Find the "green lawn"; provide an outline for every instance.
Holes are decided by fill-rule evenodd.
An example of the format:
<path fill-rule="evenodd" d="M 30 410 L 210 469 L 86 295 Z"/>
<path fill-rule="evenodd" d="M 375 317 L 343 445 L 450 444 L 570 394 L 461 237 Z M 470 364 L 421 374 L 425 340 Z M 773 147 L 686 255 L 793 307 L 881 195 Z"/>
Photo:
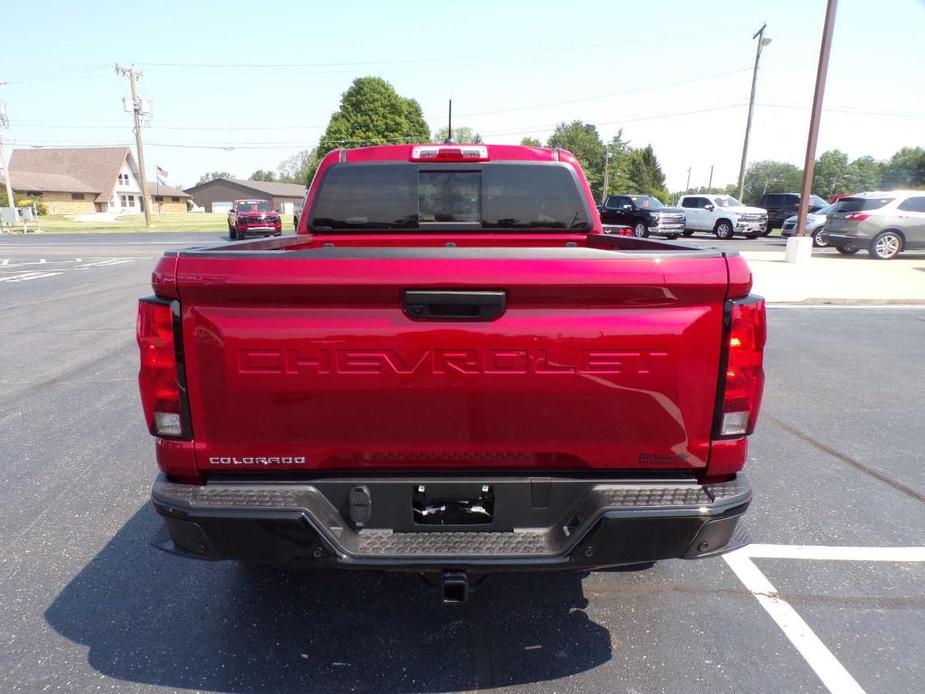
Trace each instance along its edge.
<path fill-rule="evenodd" d="M 145 228 L 143 215 L 129 215 L 117 217 L 115 222 L 87 222 L 77 221 L 73 215 L 56 214 L 40 216 L 37 225 L 42 232 L 55 233 L 85 233 L 144 232 L 148 230 L 162 232 L 190 232 L 205 231 L 218 232 L 227 231 L 226 215 L 215 213 L 174 214 L 152 215 L 150 229 Z M 29 222 L 29 232 L 35 231 L 35 222 Z"/>

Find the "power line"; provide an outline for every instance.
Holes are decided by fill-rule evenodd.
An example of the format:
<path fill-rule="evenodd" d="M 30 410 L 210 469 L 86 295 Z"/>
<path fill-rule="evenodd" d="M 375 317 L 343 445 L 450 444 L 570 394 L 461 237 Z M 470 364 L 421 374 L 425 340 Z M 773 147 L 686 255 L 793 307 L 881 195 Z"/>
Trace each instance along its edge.
<path fill-rule="evenodd" d="M 464 117 L 471 116 L 488 115 L 534 109 L 549 106 L 570 104 L 603 99 L 656 90 L 669 87 L 699 82 L 748 71 L 752 68 L 747 67 L 734 70 L 665 83 L 636 88 L 622 91 L 560 101 L 520 106 L 490 111 L 484 111 L 459 114 Z"/>

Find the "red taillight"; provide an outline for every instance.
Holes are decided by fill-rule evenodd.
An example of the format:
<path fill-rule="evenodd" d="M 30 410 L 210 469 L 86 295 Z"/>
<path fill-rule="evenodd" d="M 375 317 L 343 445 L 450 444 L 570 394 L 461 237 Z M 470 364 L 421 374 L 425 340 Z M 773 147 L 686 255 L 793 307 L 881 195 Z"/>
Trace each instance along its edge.
<path fill-rule="evenodd" d="M 140 354 L 139 385 L 144 412 L 151 434 L 179 438 L 189 433 L 184 431 L 182 402 L 174 337 L 173 314 L 171 304 L 153 297 L 139 300 L 136 331 Z"/>
<path fill-rule="evenodd" d="M 844 219 L 849 220 L 862 222 L 867 219 L 869 215 L 864 213 L 852 213 L 846 215 Z"/>
<path fill-rule="evenodd" d="M 732 301 L 729 316 L 726 368 L 721 394 L 721 400 L 717 424 L 717 437 L 728 437 L 748 435 L 753 431 L 760 407 L 764 385 L 763 354 L 766 338 L 766 314 L 764 301 L 761 297 L 751 296 Z"/>

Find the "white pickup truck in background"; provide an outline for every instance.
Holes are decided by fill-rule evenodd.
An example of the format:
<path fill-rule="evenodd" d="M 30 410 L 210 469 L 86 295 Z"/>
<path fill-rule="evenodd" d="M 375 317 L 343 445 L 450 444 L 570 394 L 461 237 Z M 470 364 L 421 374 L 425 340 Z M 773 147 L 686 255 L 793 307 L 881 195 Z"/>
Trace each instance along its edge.
<path fill-rule="evenodd" d="M 700 194 L 699 195 L 681 195 L 677 206 L 684 209 L 686 221 L 685 236 L 689 236 L 696 231 L 705 231 L 714 233 L 718 239 L 731 239 L 736 234 L 755 239 L 759 235 L 768 235 L 767 211 L 761 208 L 746 206 L 730 195 Z"/>

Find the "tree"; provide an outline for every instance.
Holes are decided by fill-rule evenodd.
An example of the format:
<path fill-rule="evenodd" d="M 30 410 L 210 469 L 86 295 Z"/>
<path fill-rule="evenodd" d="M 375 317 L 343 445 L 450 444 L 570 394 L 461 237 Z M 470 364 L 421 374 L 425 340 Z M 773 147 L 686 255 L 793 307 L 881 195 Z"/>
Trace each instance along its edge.
<path fill-rule="evenodd" d="M 921 147 L 904 147 L 897 152 L 884 164 L 883 175 L 883 187 L 887 189 L 920 188 L 925 186 L 925 150 Z"/>
<path fill-rule="evenodd" d="M 542 147 L 542 143 L 539 139 L 531 137 L 525 137 L 521 139 L 520 145 L 525 146 Z"/>
<path fill-rule="evenodd" d="M 212 171 L 203 174 L 197 183 L 199 185 L 218 178 L 235 179 L 234 175 L 226 171 Z"/>
<path fill-rule="evenodd" d="M 249 176 L 249 180 L 256 181 L 273 182 L 277 181 L 275 172 L 268 170 L 258 169 Z"/>
<path fill-rule="evenodd" d="M 547 147 L 564 149 L 572 153 L 579 161 L 587 178 L 595 199 L 600 199 L 603 187 L 603 172 L 606 149 L 595 126 L 578 120 L 568 123 L 563 122 L 558 124 L 547 142 Z"/>
<path fill-rule="evenodd" d="M 389 83 L 378 77 L 357 78 L 342 96 L 339 110 L 332 115 L 327 128 L 320 141 L 315 153 L 321 155 L 338 147 L 430 141 L 430 131 L 424 119 L 421 108 L 416 100 L 400 96 Z"/>
<path fill-rule="evenodd" d="M 871 156 L 863 156 L 852 161 L 849 166 L 848 175 L 848 182 L 845 190 L 840 192 L 857 193 L 857 192 L 878 190 L 882 188 L 883 174 L 883 163 L 876 160 Z"/>
<path fill-rule="evenodd" d="M 800 190 L 802 182 L 802 170 L 793 164 L 771 160 L 765 160 L 751 163 L 747 168 L 744 184 L 744 201 L 755 205 L 764 193 L 781 192 L 794 192 Z"/>
<path fill-rule="evenodd" d="M 849 160 L 847 154 L 838 150 L 828 150 L 822 154 L 815 163 L 813 181 L 811 191 L 827 199 L 836 194 L 849 192 Z"/>
<path fill-rule="evenodd" d="M 278 172 L 277 179 L 280 182 L 295 183 L 302 183 L 307 185 L 310 181 L 320 161 L 314 150 L 303 150 L 281 162 L 278 166 Z"/>
<path fill-rule="evenodd" d="M 642 192 L 636 190 L 629 173 L 630 163 L 632 152 L 628 142 L 623 139 L 622 127 L 606 146 L 605 151 L 608 157 L 607 170 L 607 188 L 603 196 L 614 194 L 624 194 L 636 192 Z"/>
<path fill-rule="evenodd" d="M 453 142 L 459 144 L 482 144 L 484 141 L 479 133 L 468 127 L 463 126 L 453 128 Z M 448 127 L 442 127 L 434 135 L 432 141 L 435 143 L 441 144 L 446 141 L 448 134 Z"/>
<path fill-rule="evenodd" d="M 669 201 L 670 195 L 666 187 L 665 177 L 651 145 L 630 151 L 628 166 L 628 177 L 635 191 L 642 194 L 652 195 L 665 202 Z"/>

